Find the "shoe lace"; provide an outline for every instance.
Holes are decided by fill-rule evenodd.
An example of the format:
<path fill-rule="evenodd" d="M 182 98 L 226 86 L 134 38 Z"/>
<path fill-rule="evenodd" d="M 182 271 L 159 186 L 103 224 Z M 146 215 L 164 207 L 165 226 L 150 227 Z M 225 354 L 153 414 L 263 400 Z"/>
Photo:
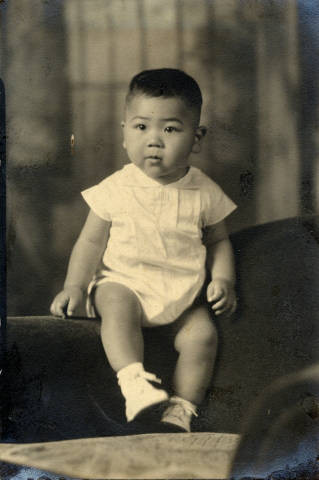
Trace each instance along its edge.
<path fill-rule="evenodd" d="M 171 397 L 170 401 L 173 405 L 171 406 L 174 406 L 174 415 L 179 416 L 179 414 L 184 415 L 185 413 L 189 415 L 193 415 L 198 418 L 198 415 L 195 408 L 189 403 L 183 400 L 183 401 L 180 400 L 173 397 Z"/>
<path fill-rule="evenodd" d="M 144 371 L 140 371 L 133 377 L 131 378 L 139 379 L 143 379 L 148 380 L 159 384 L 163 383 L 161 382 L 163 381 L 154 374 L 143 370 Z M 118 384 L 121 386 L 124 381 L 124 379 L 120 377 L 119 379 L 118 377 Z"/>
<path fill-rule="evenodd" d="M 138 376 L 136 377 L 138 388 L 140 388 L 140 392 L 143 393 L 147 387 L 145 384 L 145 380 L 148 385 L 149 385 L 149 388 L 155 388 L 149 384 L 148 383 L 148 381 L 154 382 L 155 383 L 160 384 L 163 382 L 154 374 L 149 372 L 143 371 L 144 372 L 139 372 Z"/>
<path fill-rule="evenodd" d="M 139 376 L 147 380 L 157 383 L 161 384 L 162 382 L 163 381 L 154 374 L 149 372 L 144 371 L 139 373 Z"/>

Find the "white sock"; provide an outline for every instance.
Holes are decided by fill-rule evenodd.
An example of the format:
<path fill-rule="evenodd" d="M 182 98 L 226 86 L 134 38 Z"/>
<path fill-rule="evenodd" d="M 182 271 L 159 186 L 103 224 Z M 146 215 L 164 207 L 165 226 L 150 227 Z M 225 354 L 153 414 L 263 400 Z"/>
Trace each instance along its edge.
<path fill-rule="evenodd" d="M 170 398 L 174 399 L 173 400 L 173 403 L 175 398 L 176 402 L 177 403 L 181 403 L 185 406 L 187 410 L 191 411 L 193 415 L 197 416 L 197 405 L 183 398 L 176 395 Z"/>
<path fill-rule="evenodd" d="M 127 420 L 131 421 L 144 409 L 161 402 L 168 400 L 168 395 L 166 391 L 154 387 L 150 382 L 161 383 L 161 380 L 156 377 L 156 375 L 145 371 L 142 362 L 135 362 L 120 370 L 117 374 L 119 384 L 123 395 L 125 399 L 126 413 Z"/>
<path fill-rule="evenodd" d="M 142 363 L 140 362 L 134 362 L 124 367 L 117 372 L 117 377 L 119 380 L 121 379 L 133 377 L 135 376 L 139 373 L 144 371 L 144 367 Z"/>

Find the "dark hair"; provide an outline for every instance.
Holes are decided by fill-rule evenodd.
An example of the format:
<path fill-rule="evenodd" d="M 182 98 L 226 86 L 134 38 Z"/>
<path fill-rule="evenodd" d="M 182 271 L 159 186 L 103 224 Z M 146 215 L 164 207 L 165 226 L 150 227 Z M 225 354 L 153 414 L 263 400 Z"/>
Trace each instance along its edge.
<path fill-rule="evenodd" d="M 198 115 L 200 115 L 202 103 L 202 97 L 200 89 L 196 81 L 190 76 L 181 70 L 170 68 L 163 68 L 161 69 L 145 70 L 134 76 L 129 85 L 129 90 L 126 99 L 128 102 L 135 94 L 143 94 L 152 97 L 161 97 L 166 98 L 177 97 L 184 101 L 187 105 L 197 111 Z"/>

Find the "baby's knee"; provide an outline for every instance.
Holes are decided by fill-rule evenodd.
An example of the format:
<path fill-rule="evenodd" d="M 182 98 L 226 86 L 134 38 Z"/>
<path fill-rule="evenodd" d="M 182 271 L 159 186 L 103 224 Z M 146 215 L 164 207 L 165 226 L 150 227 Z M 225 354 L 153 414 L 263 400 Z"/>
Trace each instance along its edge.
<path fill-rule="evenodd" d="M 218 341 L 218 336 L 216 328 L 208 313 L 184 325 L 177 335 L 175 339 L 175 346 L 176 350 L 180 352 L 183 349 L 188 348 L 201 347 L 209 349 L 216 349 Z"/>
<path fill-rule="evenodd" d="M 193 343 L 209 347 L 216 346 L 218 340 L 217 331 L 215 326 L 211 319 L 207 319 L 207 320 L 200 322 L 195 326 L 193 334 Z"/>
<path fill-rule="evenodd" d="M 98 286 L 95 293 L 95 304 L 98 311 L 103 320 L 108 319 L 112 319 L 113 317 L 120 318 L 135 318 L 141 316 L 141 307 L 138 299 L 134 293 L 128 288 L 123 285 L 109 282 Z"/>

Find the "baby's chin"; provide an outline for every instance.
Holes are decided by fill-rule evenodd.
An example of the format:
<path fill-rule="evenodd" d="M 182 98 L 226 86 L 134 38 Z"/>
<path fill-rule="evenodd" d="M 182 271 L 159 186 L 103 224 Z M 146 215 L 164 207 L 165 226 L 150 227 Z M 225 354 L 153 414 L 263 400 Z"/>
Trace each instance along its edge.
<path fill-rule="evenodd" d="M 177 181 L 181 178 L 186 175 L 189 169 L 189 166 L 184 166 L 177 169 L 173 171 L 166 171 L 163 166 L 162 162 L 150 162 L 152 161 L 146 163 L 140 164 L 133 162 L 137 168 L 139 168 L 145 175 L 161 184 L 166 184 L 173 183 Z"/>
<path fill-rule="evenodd" d="M 178 170 L 177 172 L 170 172 L 156 171 L 156 169 L 151 169 L 148 173 L 144 172 L 151 178 L 152 178 L 162 184 L 167 184 L 176 182 L 187 174 L 189 167 L 186 167 L 186 168 L 182 170 Z"/>

